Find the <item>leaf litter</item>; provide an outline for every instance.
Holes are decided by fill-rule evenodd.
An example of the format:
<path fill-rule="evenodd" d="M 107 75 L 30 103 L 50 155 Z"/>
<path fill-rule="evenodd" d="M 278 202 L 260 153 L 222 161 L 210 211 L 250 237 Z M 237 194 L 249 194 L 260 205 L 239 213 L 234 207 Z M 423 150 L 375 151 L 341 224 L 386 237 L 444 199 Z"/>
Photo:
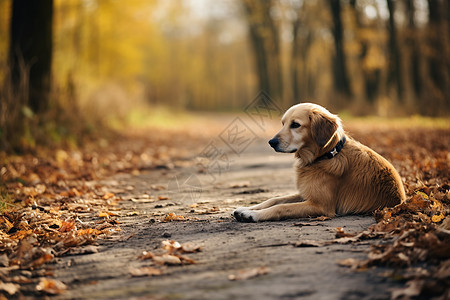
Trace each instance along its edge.
<path fill-rule="evenodd" d="M 47 265 L 60 256 L 96 253 L 100 251 L 95 240 L 120 232 L 118 217 L 122 216 L 118 203 L 126 192 L 135 188 L 130 186 L 123 190 L 101 185 L 98 180 L 120 173 L 139 174 L 141 170 L 150 170 L 167 166 L 167 169 L 195 162 L 186 161 L 187 151 L 179 151 L 180 140 L 194 151 L 202 144 L 193 133 L 166 132 L 149 136 L 145 134 L 131 134 L 124 136 L 111 144 L 106 140 L 85 143 L 81 149 L 62 149 L 36 148 L 33 153 L 21 155 L 10 155 L 0 151 L 0 296 L 10 297 L 54 295 L 62 293 L 67 289 L 63 283 L 49 277 L 54 276 Z M 168 199 L 168 196 L 144 195 L 135 202 L 143 202 Z M 163 191 L 166 187 L 154 184 L 149 188 L 153 191 Z M 183 263 L 191 262 L 187 258 Z"/>
<path fill-rule="evenodd" d="M 338 242 L 346 239 L 352 243 L 360 243 L 365 240 L 372 240 L 370 252 L 365 260 L 358 260 L 351 258 L 339 261 L 339 265 L 357 270 L 364 270 L 371 267 L 383 266 L 389 269 L 381 275 L 404 283 L 404 287 L 393 290 L 391 294 L 391 299 L 422 299 L 434 297 L 444 299 L 450 294 L 450 172 L 449 164 L 450 158 L 450 133 L 449 129 L 435 130 L 420 130 L 413 129 L 402 131 L 386 131 L 378 130 L 359 132 L 361 136 L 360 140 L 391 160 L 399 171 L 403 179 L 407 195 L 406 201 L 392 208 L 383 208 L 375 212 L 374 216 L 377 223 L 360 233 L 347 233 L 341 228 L 337 228 L 336 239 L 331 242 Z M 394 146 L 391 141 L 396 141 Z"/>
<path fill-rule="evenodd" d="M 379 266 L 387 267 L 389 271 L 380 275 L 404 282 L 404 287 L 392 290 L 391 299 L 423 299 L 433 297 L 445 299 L 450 293 L 450 172 L 449 164 L 450 158 L 450 131 L 441 129 L 442 132 L 414 130 L 406 132 L 386 132 L 375 130 L 370 134 L 366 130 L 357 138 L 394 162 L 402 177 L 407 194 L 407 201 L 392 208 L 379 209 L 373 214 L 377 223 L 371 226 L 367 230 L 357 233 L 346 232 L 342 227 L 337 227 L 335 239 L 322 241 L 303 240 L 292 244 L 297 247 L 320 247 L 335 244 L 360 244 L 370 242 L 371 247 L 366 260 L 349 258 L 338 261 L 338 265 L 357 271 L 362 271 Z M 314 223 L 300 222 L 293 226 L 318 226 L 319 222 Z M 396 147 L 392 148 L 391 140 L 397 140 Z M 324 221 L 328 219 L 319 217 L 315 221 Z M 410 141 L 422 141 L 420 146 Z M 384 138 L 389 135 L 389 139 Z"/>
<path fill-rule="evenodd" d="M 129 269 L 130 275 L 135 277 L 146 276 L 156 276 L 164 274 L 165 266 L 177 266 L 193 264 L 197 262 L 184 254 L 189 253 L 194 253 L 202 251 L 202 246 L 191 243 L 180 244 L 179 242 L 172 240 L 165 240 L 161 242 L 161 247 L 155 251 L 152 252 L 148 251 L 144 251 L 139 257 L 140 260 L 151 260 L 153 266 L 149 266 L 138 268 L 133 267 Z"/>
<path fill-rule="evenodd" d="M 258 267 L 249 269 L 238 270 L 236 273 L 228 275 L 228 279 L 231 281 L 246 280 L 256 277 L 268 274 L 270 271 L 270 269 L 264 266 L 260 266 L 262 267 Z"/>
<path fill-rule="evenodd" d="M 123 192 L 98 185 L 98 180 L 119 173 L 139 174 L 143 170 L 161 169 L 166 170 L 189 163 L 184 158 L 188 153 L 179 150 L 180 140 L 190 152 L 197 153 L 199 145 L 203 145 L 195 133 L 187 135 L 183 131 L 151 135 L 141 134 L 131 134 L 110 145 L 105 139 L 100 144 L 88 143 L 81 149 L 36 149 L 35 153 L 16 156 L 0 153 L 0 199 L 3 212 L 0 216 L 0 294 L 7 296 L 58 294 L 66 289 L 49 280 L 53 273 L 45 266 L 61 255 L 77 255 L 77 252 L 96 253 L 96 239 L 121 231 L 118 222 L 120 211 L 116 206 L 122 198 L 121 193 L 135 189 L 130 185 Z M 418 128 L 399 130 L 373 128 L 353 128 L 352 135 L 390 160 L 401 174 L 408 196 L 407 202 L 394 208 L 380 210 L 375 215 L 377 223 L 362 233 L 348 233 L 342 230 L 337 231 L 338 236 L 333 241 L 310 241 L 310 245 L 319 246 L 334 243 L 363 243 L 370 241 L 372 248 L 366 260 L 360 261 L 347 259 L 339 264 L 360 270 L 370 267 L 383 266 L 392 267 L 393 271 L 382 274 L 405 282 L 404 287 L 393 292 L 392 299 L 448 295 L 450 266 L 448 254 L 450 222 L 449 211 L 450 196 L 449 175 L 450 148 L 448 142 L 450 137 L 448 129 L 428 130 Z M 193 259 L 182 259 L 186 253 L 161 249 L 147 257 L 154 265 L 129 273 L 133 276 L 156 276 L 166 268 L 165 259 L 175 261 L 171 256 L 177 257 L 182 264 L 194 263 Z M 158 195 L 129 199 L 134 202 L 158 201 Z M 169 221 L 188 219 L 188 217 L 169 214 Z M 155 264 L 152 257 L 163 257 L 161 265 Z M 165 187 L 156 185 L 150 187 L 154 191 L 163 191 Z M 327 216 L 313 221 L 327 221 Z"/>

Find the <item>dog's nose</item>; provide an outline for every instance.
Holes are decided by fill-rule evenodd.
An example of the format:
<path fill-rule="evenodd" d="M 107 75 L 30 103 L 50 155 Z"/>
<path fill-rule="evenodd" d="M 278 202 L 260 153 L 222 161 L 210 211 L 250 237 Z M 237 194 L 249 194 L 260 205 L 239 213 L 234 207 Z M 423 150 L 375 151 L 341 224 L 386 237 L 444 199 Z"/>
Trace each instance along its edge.
<path fill-rule="evenodd" d="M 269 142 L 269 143 L 271 147 L 275 148 L 279 145 L 279 141 L 278 138 L 272 138 Z"/>

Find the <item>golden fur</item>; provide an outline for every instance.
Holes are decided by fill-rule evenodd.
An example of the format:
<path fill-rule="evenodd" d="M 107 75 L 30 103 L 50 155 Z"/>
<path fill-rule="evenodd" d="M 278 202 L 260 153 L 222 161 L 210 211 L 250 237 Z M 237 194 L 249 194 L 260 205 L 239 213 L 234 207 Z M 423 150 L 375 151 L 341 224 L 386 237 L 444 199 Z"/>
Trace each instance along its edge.
<path fill-rule="evenodd" d="M 269 143 L 278 152 L 295 153 L 296 161 L 294 166 L 296 171 L 298 194 L 274 198 L 254 206 L 237 208 L 233 213 L 237 220 L 245 222 L 253 222 L 317 216 L 330 216 L 352 214 L 368 213 L 380 208 L 394 206 L 405 200 L 405 192 L 399 174 L 388 161 L 371 149 L 361 144 L 350 137 L 344 132 L 340 119 L 321 106 L 309 103 L 302 103 L 288 109 L 282 118 L 283 127 Z M 332 158 L 316 159 L 333 150 L 345 135 L 346 141 L 341 151 Z"/>

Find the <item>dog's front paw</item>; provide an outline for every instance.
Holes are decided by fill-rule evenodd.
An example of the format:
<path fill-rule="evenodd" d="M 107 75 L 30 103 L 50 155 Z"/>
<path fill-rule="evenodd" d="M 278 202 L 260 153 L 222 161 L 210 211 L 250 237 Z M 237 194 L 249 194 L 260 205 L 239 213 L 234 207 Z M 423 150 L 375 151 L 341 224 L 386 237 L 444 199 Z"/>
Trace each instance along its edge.
<path fill-rule="evenodd" d="M 258 222 L 259 219 L 258 212 L 254 211 L 248 209 L 243 207 L 239 207 L 233 212 L 233 216 L 235 217 L 237 221 L 242 222 Z"/>

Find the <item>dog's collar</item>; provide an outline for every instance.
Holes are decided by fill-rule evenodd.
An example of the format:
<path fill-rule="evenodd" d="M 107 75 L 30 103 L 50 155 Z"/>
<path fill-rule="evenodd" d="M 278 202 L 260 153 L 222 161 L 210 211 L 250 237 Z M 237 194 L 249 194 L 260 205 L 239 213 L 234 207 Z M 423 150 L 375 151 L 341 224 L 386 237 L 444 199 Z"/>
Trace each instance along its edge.
<path fill-rule="evenodd" d="M 319 157 L 315 160 L 316 162 L 325 159 L 330 159 L 336 156 L 342 149 L 346 141 L 346 137 L 344 135 L 343 137 L 332 150 Z"/>

